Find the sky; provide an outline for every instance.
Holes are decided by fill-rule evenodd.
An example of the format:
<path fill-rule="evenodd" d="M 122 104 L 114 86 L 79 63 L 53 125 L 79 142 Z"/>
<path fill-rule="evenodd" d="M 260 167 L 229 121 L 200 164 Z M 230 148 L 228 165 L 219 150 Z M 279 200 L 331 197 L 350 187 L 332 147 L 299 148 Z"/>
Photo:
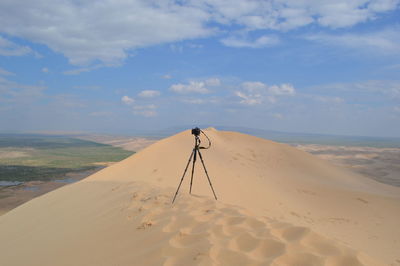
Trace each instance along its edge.
<path fill-rule="evenodd" d="M 92 132 L 130 135 L 143 130 L 157 130 L 178 126 L 213 125 L 245 127 L 279 131 L 367 136 L 400 137 L 400 0 L 182 0 L 178 1 L 160 0 L 106 0 L 96 1 L 74 0 L 41 0 L 31 1 L 1 0 L 0 5 L 0 132 Z"/>

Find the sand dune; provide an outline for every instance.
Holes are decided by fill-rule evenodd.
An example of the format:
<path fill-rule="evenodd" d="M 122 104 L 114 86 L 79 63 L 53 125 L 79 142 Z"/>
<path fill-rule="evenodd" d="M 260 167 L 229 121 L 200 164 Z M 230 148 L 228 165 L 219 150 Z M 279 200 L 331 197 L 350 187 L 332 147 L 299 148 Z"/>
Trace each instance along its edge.
<path fill-rule="evenodd" d="M 200 163 L 197 164 L 192 196 L 188 195 L 188 175 L 175 204 L 171 206 L 171 200 L 193 146 L 193 137 L 188 130 L 158 142 L 125 160 L 109 167 L 80 182 L 61 188 L 33 200 L 0 217 L 0 253 L 5 265 L 381 265 L 400 265 L 400 229 L 400 189 L 379 183 L 331 165 L 307 153 L 289 146 L 238 133 L 217 131 L 210 128 L 207 132 L 213 142 L 212 148 L 202 152 L 219 200 L 215 202 Z"/>

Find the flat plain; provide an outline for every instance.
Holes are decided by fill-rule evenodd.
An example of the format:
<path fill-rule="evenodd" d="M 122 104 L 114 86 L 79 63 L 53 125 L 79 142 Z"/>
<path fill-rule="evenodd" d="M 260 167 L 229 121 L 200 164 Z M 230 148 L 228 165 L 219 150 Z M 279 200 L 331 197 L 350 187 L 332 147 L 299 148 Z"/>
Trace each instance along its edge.
<path fill-rule="evenodd" d="M 109 145 L 74 138 L 67 136 L 25 135 L 0 135 L 0 215 L 31 199 L 69 183 L 74 182 L 92 174 L 108 165 L 121 160 L 133 154 L 133 152 Z"/>
<path fill-rule="evenodd" d="M 299 149 L 307 152 L 329 161 L 335 164 L 346 168 L 382 183 L 400 187 L 400 148 L 392 147 L 394 148 L 380 148 L 376 147 L 354 146 L 328 145 L 312 144 L 299 144 L 294 146 Z"/>

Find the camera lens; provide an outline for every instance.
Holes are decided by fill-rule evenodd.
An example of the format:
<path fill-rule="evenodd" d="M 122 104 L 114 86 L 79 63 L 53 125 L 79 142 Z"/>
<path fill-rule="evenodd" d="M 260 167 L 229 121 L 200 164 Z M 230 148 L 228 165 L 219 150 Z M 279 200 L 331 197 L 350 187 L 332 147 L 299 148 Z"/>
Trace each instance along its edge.
<path fill-rule="evenodd" d="M 199 136 L 200 134 L 200 129 L 197 127 L 192 129 L 192 134 L 196 136 Z"/>

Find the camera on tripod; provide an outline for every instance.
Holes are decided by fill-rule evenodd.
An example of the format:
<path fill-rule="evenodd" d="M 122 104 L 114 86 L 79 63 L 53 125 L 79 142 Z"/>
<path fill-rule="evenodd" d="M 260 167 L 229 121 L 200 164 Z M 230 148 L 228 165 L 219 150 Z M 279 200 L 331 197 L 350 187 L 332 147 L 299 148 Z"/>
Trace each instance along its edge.
<path fill-rule="evenodd" d="M 197 127 L 191 130 L 192 135 L 196 136 L 195 137 L 195 145 L 190 156 L 183 174 L 181 178 L 180 182 L 173 198 L 172 202 L 173 204 L 179 191 L 186 173 L 190 163 L 193 158 L 192 172 L 191 170 L 190 188 L 189 192 L 191 195 L 193 181 L 193 177 L 195 168 L 196 159 L 198 154 L 199 156 L 206 175 L 215 199 L 217 200 L 217 196 L 216 195 L 209 176 L 202 156 L 200 149 L 207 149 L 211 147 L 211 142 L 207 135 L 199 128 Z M 207 139 L 208 141 L 208 146 L 206 147 L 200 146 L 201 141 L 199 136 L 201 132 Z"/>
<path fill-rule="evenodd" d="M 198 136 L 199 136 L 201 131 L 200 128 L 196 127 L 197 128 L 193 128 L 191 132 L 193 135 Z"/>

